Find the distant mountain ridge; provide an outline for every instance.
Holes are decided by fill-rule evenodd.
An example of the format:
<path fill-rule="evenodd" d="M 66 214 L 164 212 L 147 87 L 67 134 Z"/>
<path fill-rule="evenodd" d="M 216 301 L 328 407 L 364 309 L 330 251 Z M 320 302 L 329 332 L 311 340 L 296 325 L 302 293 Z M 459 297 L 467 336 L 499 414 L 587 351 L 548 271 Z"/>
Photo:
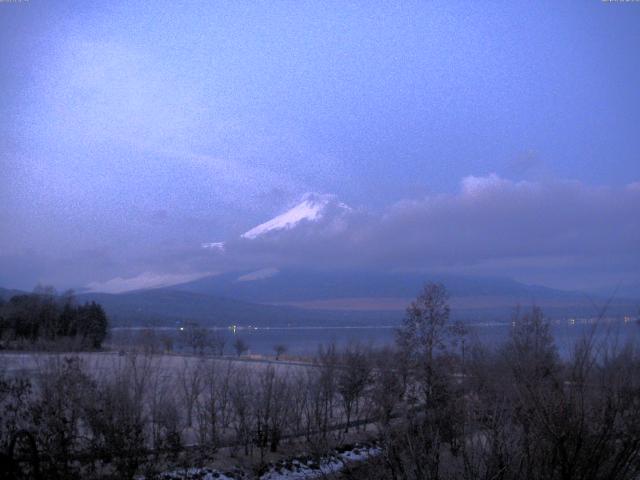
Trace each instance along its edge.
<path fill-rule="evenodd" d="M 113 325 L 175 325 L 189 321 L 211 326 L 245 325 L 262 326 L 321 326 L 399 324 L 404 314 L 404 310 L 418 293 L 425 282 L 436 281 L 443 283 L 451 295 L 452 318 L 468 321 L 507 321 L 517 306 L 527 308 L 534 304 L 540 306 L 549 317 L 557 318 L 586 316 L 591 317 L 597 316 L 608 301 L 607 297 L 559 290 L 541 286 L 527 285 L 508 278 L 464 276 L 398 272 L 389 273 L 369 271 L 317 271 L 301 269 L 264 268 L 256 271 L 237 271 L 204 278 L 169 287 L 132 291 L 115 294 L 91 292 L 77 294 L 78 302 L 95 301 L 103 305 Z M 607 315 L 637 315 L 639 301 L 622 298 L 614 298 L 607 307 Z M 6 299 L 21 291 L 0 289 L 0 298 Z"/>
<path fill-rule="evenodd" d="M 581 295 L 580 293 L 563 291 L 541 286 L 527 285 L 508 278 L 496 277 L 478 277 L 435 274 L 394 272 L 388 273 L 372 271 L 331 271 L 327 272 L 299 269 L 262 269 L 255 272 L 235 272 L 207 277 L 170 287 L 177 290 L 226 296 L 253 302 L 270 303 L 305 300 L 324 300 L 334 298 L 367 297 L 397 297 L 414 298 L 425 282 L 432 281 L 443 283 L 452 296 L 497 295 L 508 295 L 534 301 L 538 298 L 567 298 Z M 246 281 L 252 274 L 256 274 L 256 280 Z M 265 271 L 270 271 L 269 275 L 258 275 Z"/>
<path fill-rule="evenodd" d="M 517 306 L 527 307 L 538 304 L 551 316 L 596 316 L 608 301 L 607 297 L 554 289 L 542 286 L 524 284 L 509 278 L 495 277 L 476 277 L 453 275 L 398 272 L 352 271 L 347 272 L 333 271 L 324 272 L 300 269 L 277 269 L 273 268 L 250 272 L 234 272 L 200 279 L 171 287 L 177 290 L 228 297 L 260 304 L 294 306 L 306 309 L 353 311 L 381 311 L 396 312 L 399 319 L 404 309 L 419 292 L 423 284 L 430 281 L 442 282 L 450 293 L 453 315 L 463 319 L 507 320 Z M 638 300 L 615 298 L 610 302 L 607 312 L 613 315 L 627 314 L 637 311 Z"/>
<path fill-rule="evenodd" d="M 16 295 L 28 293 L 23 291 L 14 289 L 9 289 L 0 287 L 0 299 L 6 301 L 10 299 L 12 297 Z"/>
<path fill-rule="evenodd" d="M 344 322 L 351 323 L 365 323 L 370 320 L 377 321 L 386 320 L 394 322 L 394 316 L 387 313 L 370 314 L 370 312 L 335 312 L 315 311 L 286 306 L 262 305 L 219 296 L 176 290 L 169 288 L 160 288 L 116 294 L 98 293 L 85 293 L 77 295 L 78 302 L 95 301 L 103 305 L 114 325 L 176 325 L 190 321 L 209 326 L 229 326 L 233 324 L 259 326 L 296 326 L 313 324 L 318 325 L 340 325 Z"/>

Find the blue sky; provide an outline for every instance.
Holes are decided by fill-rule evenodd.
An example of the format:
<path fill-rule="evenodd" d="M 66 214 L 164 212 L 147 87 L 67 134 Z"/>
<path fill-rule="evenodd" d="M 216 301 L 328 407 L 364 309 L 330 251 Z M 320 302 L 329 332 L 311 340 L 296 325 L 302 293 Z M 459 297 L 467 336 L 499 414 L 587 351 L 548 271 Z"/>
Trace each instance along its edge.
<path fill-rule="evenodd" d="M 599 2 L 175 2 L 48 2 L 0 3 L 0 226 L 0 284 L 26 288 L 39 281 L 72 287 L 119 277 L 195 275 L 233 266 L 203 257 L 197 246 L 206 241 L 230 239 L 290 207 L 307 192 L 331 194 L 379 222 L 411 201 L 432 207 L 442 198 L 465 203 L 465 177 L 484 178 L 510 202 L 516 185 L 534 185 L 547 201 L 527 196 L 532 205 L 546 204 L 534 214 L 541 232 L 553 227 L 562 238 L 583 238 L 594 245 L 562 273 L 553 262 L 531 267 L 542 246 L 534 243 L 524 248 L 520 239 L 484 254 L 452 256 L 449 268 L 479 272 L 496 273 L 567 288 L 599 283 L 639 281 L 640 252 L 632 247 L 640 230 L 634 183 L 640 181 L 640 4 Z M 425 270 L 435 265 L 406 257 L 407 245 L 396 244 L 396 255 L 373 253 L 361 262 L 403 268 L 412 262 Z M 601 201 L 603 218 L 567 228 L 570 210 Z M 435 215 L 431 212 L 406 223 L 418 243 Z M 524 212 L 514 212 L 493 228 L 512 233 Z M 559 243 L 552 251 L 554 258 L 572 255 L 571 243 Z M 606 260 L 621 231 L 626 235 L 611 261 Z M 476 243 L 482 224 L 466 232 L 470 243 Z M 604 219 L 611 238 L 600 238 L 593 228 L 603 226 Z M 550 212 L 569 211 L 550 225 Z M 271 267 L 256 257 L 255 268 Z"/>

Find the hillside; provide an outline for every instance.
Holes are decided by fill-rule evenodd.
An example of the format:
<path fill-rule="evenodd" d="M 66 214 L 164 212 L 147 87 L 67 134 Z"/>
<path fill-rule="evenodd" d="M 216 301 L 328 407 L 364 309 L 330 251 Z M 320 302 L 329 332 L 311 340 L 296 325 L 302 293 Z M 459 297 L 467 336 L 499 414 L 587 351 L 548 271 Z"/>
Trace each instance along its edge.
<path fill-rule="evenodd" d="M 452 318 L 470 322 L 479 321 L 508 321 L 517 306 L 528 307 L 535 304 L 542 307 L 547 316 L 556 318 L 597 316 L 607 303 L 606 297 L 528 285 L 506 278 L 451 276 L 431 276 L 415 273 L 345 272 L 323 272 L 291 269 L 285 270 L 266 269 L 258 272 L 237 272 L 214 276 L 170 287 L 132 291 L 118 294 L 100 293 L 83 293 L 76 295 L 79 302 L 95 301 L 103 305 L 113 326 L 168 326 L 190 321 L 212 326 L 227 326 L 232 324 L 262 326 L 312 325 L 321 326 L 396 324 L 402 319 L 404 310 L 426 281 L 441 281 L 451 294 Z M 608 304 L 607 315 L 636 315 L 640 303 L 631 299 L 616 298 Z M 7 299 L 21 291 L 0 288 L 0 298 Z"/>
<path fill-rule="evenodd" d="M 218 296 L 162 288 L 117 294 L 95 293 L 85 293 L 77 296 L 79 302 L 95 301 L 103 305 L 113 325 L 173 325 L 188 321 L 193 321 L 210 326 L 227 326 L 233 324 L 264 326 L 280 326 L 305 324 L 328 325 L 339 325 L 343 323 L 364 323 L 371 321 L 392 320 L 398 316 L 383 312 L 376 313 L 364 312 L 316 311 L 284 306 L 260 305 Z"/>
<path fill-rule="evenodd" d="M 590 295 L 580 292 L 564 291 L 537 285 L 528 285 L 508 278 L 496 277 L 482 277 L 413 273 L 363 271 L 357 272 L 264 269 L 257 272 L 237 272 L 208 277 L 172 287 L 177 290 L 232 297 L 240 300 L 271 304 L 286 305 L 312 309 L 329 309 L 371 311 L 385 310 L 401 312 L 416 295 L 425 282 L 434 281 L 443 283 L 449 292 L 454 315 L 464 319 L 484 319 L 505 320 L 517 305 L 528 306 L 535 304 L 543 307 L 548 314 L 555 316 L 594 316 L 599 308 L 606 305 L 608 298 L 602 295 Z M 637 302 L 632 299 L 615 298 L 609 306 L 609 313 L 614 314 L 628 313 L 637 310 Z"/>

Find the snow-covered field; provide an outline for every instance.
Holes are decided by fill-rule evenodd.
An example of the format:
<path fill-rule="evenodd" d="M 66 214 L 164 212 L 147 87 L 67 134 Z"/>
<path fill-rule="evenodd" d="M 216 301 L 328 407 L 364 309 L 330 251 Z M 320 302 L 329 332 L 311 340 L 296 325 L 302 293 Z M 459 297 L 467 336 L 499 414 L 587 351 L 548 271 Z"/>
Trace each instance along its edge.
<path fill-rule="evenodd" d="M 267 471 L 261 475 L 255 476 L 239 468 L 223 471 L 212 468 L 193 468 L 168 472 L 161 475 L 161 480 L 241 480 L 255 478 L 261 480 L 303 480 L 323 477 L 339 472 L 348 465 L 366 460 L 379 454 L 381 449 L 374 445 L 357 444 L 346 450 L 335 451 L 318 462 L 309 457 L 296 458 L 281 460 L 275 463 L 270 463 L 267 467 Z"/>
<path fill-rule="evenodd" d="M 132 361 L 132 355 L 121 355 L 116 352 L 47 353 L 43 352 L 1 352 L 0 357 L 0 373 L 22 373 L 37 372 L 44 369 L 52 362 L 61 361 L 65 358 L 74 357 L 80 358 L 87 371 L 98 374 L 119 369 Z M 188 355 L 166 354 L 148 355 L 138 354 L 136 360 L 140 364 L 145 364 L 169 373 L 183 369 L 186 365 L 195 366 L 202 362 L 213 362 L 220 365 L 226 365 L 231 364 L 238 367 L 259 371 L 270 365 L 274 366 L 277 372 L 292 371 L 307 368 L 304 364 L 293 362 L 254 359 L 250 358 L 222 357 L 203 357 Z"/>
<path fill-rule="evenodd" d="M 218 424 L 219 446 L 215 463 L 197 468 L 171 470 L 161 476 L 166 480 L 260 479 L 267 480 L 315 478 L 338 472 L 351 462 L 358 462 L 377 454 L 380 450 L 373 444 L 360 444 L 348 449 L 340 448 L 319 460 L 308 456 L 295 458 L 290 457 L 308 448 L 294 440 L 303 427 L 293 422 L 283 432 L 290 437 L 281 446 L 280 453 L 266 457 L 270 462 L 258 477 L 251 470 L 258 463 L 253 453 L 240 461 L 232 451 L 238 444 L 235 419 L 231 404 L 233 396 L 230 392 L 233 388 L 248 388 L 240 379 L 249 380 L 255 386 L 239 398 L 248 397 L 247 409 L 264 393 L 259 387 L 274 374 L 290 380 L 289 395 L 300 385 L 315 381 L 316 367 L 306 364 L 255 359 L 250 361 L 240 359 L 169 355 L 120 354 L 105 352 L 62 354 L 26 352 L 0 353 L 0 375 L 23 376 L 34 379 L 34 392 L 49 373 L 57 372 L 71 357 L 80 359 L 83 371 L 96 380 L 109 382 L 114 378 L 129 378 L 133 389 L 140 387 L 144 394 L 141 398 L 142 408 L 148 417 L 160 399 L 172 398 L 175 402 L 182 443 L 187 448 L 196 447 L 201 440 L 199 428 L 209 425 L 206 415 L 208 389 L 224 392 L 226 423 Z M 349 434 L 335 440 L 334 445 L 371 439 L 370 425 L 360 425 Z M 332 421 L 342 432 L 344 413 L 338 402 L 334 407 Z M 193 416 L 193 423 L 186 420 Z M 244 469 L 237 466 L 239 460 Z"/>

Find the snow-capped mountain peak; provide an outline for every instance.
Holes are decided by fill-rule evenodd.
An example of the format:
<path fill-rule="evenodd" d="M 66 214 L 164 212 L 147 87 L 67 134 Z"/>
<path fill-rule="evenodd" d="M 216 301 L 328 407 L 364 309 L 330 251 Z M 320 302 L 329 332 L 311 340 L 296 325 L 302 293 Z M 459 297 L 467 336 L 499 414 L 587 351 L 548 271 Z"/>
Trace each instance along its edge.
<path fill-rule="evenodd" d="M 317 221 L 321 219 L 325 213 L 327 206 L 331 203 L 335 201 L 335 197 L 331 195 L 323 195 L 312 193 L 307 193 L 303 197 L 301 202 L 286 212 L 272 219 L 253 228 L 241 235 L 242 238 L 249 239 L 253 239 L 272 231 L 283 230 L 287 230 L 292 228 L 302 221 Z M 345 209 L 350 209 L 344 204 L 339 202 L 338 207 Z"/>

